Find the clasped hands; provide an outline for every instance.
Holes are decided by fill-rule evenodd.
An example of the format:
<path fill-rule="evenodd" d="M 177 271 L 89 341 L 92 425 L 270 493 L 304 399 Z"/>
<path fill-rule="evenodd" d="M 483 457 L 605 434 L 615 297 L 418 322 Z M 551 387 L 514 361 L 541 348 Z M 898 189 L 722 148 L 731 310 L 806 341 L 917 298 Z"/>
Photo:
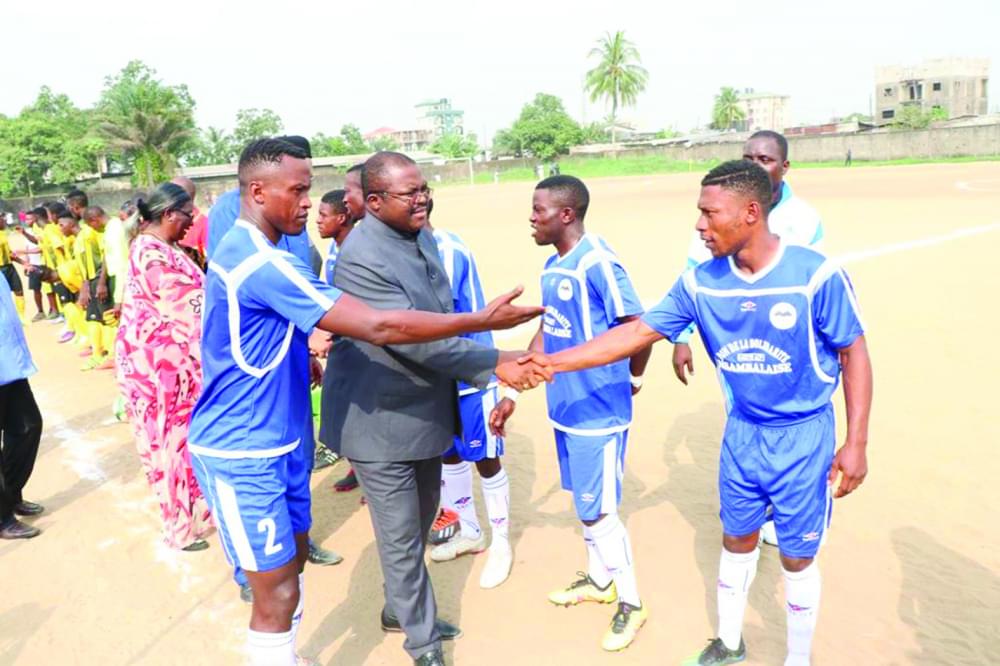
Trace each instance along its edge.
<path fill-rule="evenodd" d="M 501 351 L 496 368 L 495 373 L 502 384 L 520 391 L 532 389 L 545 382 L 551 382 L 554 378 L 554 373 L 551 361 L 545 354 L 527 351 Z"/>

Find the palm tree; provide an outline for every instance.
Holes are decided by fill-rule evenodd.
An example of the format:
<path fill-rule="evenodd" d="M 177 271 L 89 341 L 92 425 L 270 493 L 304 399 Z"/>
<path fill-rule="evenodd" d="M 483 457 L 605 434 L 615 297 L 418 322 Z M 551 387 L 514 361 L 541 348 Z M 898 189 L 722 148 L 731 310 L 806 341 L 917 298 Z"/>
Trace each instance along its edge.
<path fill-rule="evenodd" d="M 116 122 L 104 121 L 98 127 L 98 132 L 107 143 L 108 147 L 133 156 L 145 165 L 145 185 L 151 188 L 154 184 L 154 163 L 169 171 L 175 165 L 178 149 L 194 135 L 183 119 L 173 114 L 148 113 L 136 107 L 126 116 L 118 118 Z"/>
<path fill-rule="evenodd" d="M 739 103 L 739 96 L 735 89 L 731 87 L 723 87 L 715 98 L 712 115 L 712 127 L 716 129 L 732 129 L 741 121 L 745 119 L 745 113 Z"/>
<path fill-rule="evenodd" d="M 639 54 L 635 46 L 625 38 L 623 31 L 617 31 L 613 36 L 609 31 L 591 51 L 588 57 L 598 56 L 600 63 L 586 74 L 585 89 L 590 95 L 591 103 L 603 98 L 611 101 L 612 144 L 616 143 L 616 131 L 617 113 L 620 106 L 630 106 L 635 104 L 638 94 L 644 90 L 648 79 L 648 73 L 640 64 Z"/>

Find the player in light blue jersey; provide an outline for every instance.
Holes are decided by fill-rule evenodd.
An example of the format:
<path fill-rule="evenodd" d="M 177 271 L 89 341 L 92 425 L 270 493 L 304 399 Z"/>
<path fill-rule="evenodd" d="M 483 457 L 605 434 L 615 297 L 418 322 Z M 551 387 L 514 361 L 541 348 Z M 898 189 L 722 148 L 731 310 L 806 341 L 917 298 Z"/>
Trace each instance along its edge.
<path fill-rule="evenodd" d="M 714 258 L 683 274 L 661 302 L 637 321 L 621 326 L 586 344 L 550 357 L 558 373 L 619 361 L 661 339 L 675 340 L 691 323 L 696 323 L 710 358 L 733 396 L 721 449 L 719 480 L 723 542 L 718 582 L 719 633 L 691 663 L 702 665 L 731 664 L 746 658 L 741 629 L 748 590 L 756 572 L 759 533 L 768 506 L 773 506 L 785 583 L 788 632 L 786 666 L 808 665 L 820 598 L 820 573 L 814 559 L 830 522 L 830 491 L 840 475 L 835 497 L 845 497 L 861 484 L 867 473 L 867 430 L 872 392 L 872 371 L 853 289 L 844 271 L 817 251 L 785 244 L 766 224 L 771 191 L 765 170 L 748 161 L 733 161 L 717 166 L 702 180 L 697 230 Z M 843 371 L 848 433 L 844 445 L 836 451 L 832 397 Z"/>
<path fill-rule="evenodd" d="M 821 252 L 824 236 L 824 229 L 819 215 L 813 207 L 794 194 L 784 178 L 790 166 L 788 158 L 788 142 L 782 134 L 769 130 L 761 130 L 752 134 L 743 147 L 743 159 L 759 164 L 768 174 L 772 192 L 768 217 L 768 226 L 772 233 L 780 237 L 784 244 L 808 247 Z M 675 374 L 682 383 L 687 384 L 686 372 L 694 372 L 693 355 L 688 342 L 694 330 L 694 324 L 675 340 L 672 362 Z M 710 259 L 711 254 L 698 233 L 694 230 L 688 254 L 687 268 L 693 268 Z M 762 542 L 778 546 L 773 520 L 768 519 L 761 529 Z M 722 386 L 728 409 L 731 394 L 723 382 Z"/>
<path fill-rule="evenodd" d="M 613 652 L 628 647 L 649 614 L 638 593 L 628 532 L 618 516 L 628 430 L 632 417 L 632 397 L 639 389 L 650 350 L 644 349 L 619 362 L 578 373 L 559 375 L 547 388 L 548 414 L 555 433 L 562 486 L 573 493 L 574 505 L 582 524 L 588 556 L 588 573 L 565 588 L 550 593 L 550 602 L 568 606 L 585 601 L 619 604 L 601 646 Z M 582 180 L 562 174 L 545 179 L 536 186 L 532 204 L 531 223 L 537 245 L 554 245 L 558 252 L 547 260 L 541 279 L 545 315 L 529 349 L 550 354 L 582 343 L 639 317 L 643 310 L 622 264 L 604 240 L 585 231 L 584 222 L 590 196 Z M 514 402 L 506 397 L 491 416 L 491 424 L 502 435 L 504 424 L 514 409 Z"/>
<path fill-rule="evenodd" d="M 460 417 L 462 422 L 462 435 L 455 436 L 453 446 L 443 454 L 441 505 L 459 515 L 460 533 L 431 550 L 430 558 L 438 562 L 449 561 L 467 553 L 477 553 L 486 549 L 486 536 L 480 525 L 476 511 L 473 489 L 472 470 L 473 462 L 480 476 L 491 532 L 488 558 L 480 577 L 480 586 L 485 589 L 497 587 L 508 578 L 513 561 L 509 533 L 510 484 L 508 476 L 501 463 L 504 439 L 489 428 L 489 416 L 498 401 L 498 381 L 494 376 L 485 389 L 480 390 L 463 382 L 458 383 Z M 485 305 L 480 277 L 470 250 L 457 234 L 434 228 L 434 237 L 452 288 L 455 312 L 476 312 Z M 488 347 L 494 347 L 493 336 L 489 331 L 462 336 Z M 433 205 L 432 199 L 428 204 L 428 226 Z M 516 397 L 516 391 L 506 389 Z"/>
<path fill-rule="evenodd" d="M 378 345 L 415 343 L 476 331 L 515 325 L 536 316 L 541 309 L 513 307 L 509 301 L 520 292 L 515 290 L 479 313 L 447 315 L 413 311 L 375 310 L 317 279 L 308 265 L 277 245 L 283 236 L 303 233 L 309 210 L 310 167 L 304 151 L 282 140 L 264 139 L 248 144 L 240 157 L 241 216 L 215 249 L 206 279 L 202 350 L 204 387 L 193 413 L 189 433 L 189 447 L 196 476 L 212 508 L 227 557 L 245 571 L 253 592 L 253 607 L 248 637 L 250 664 L 295 665 L 294 640 L 302 609 L 302 568 L 308 554 L 308 532 L 310 525 L 309 451 L 305 450 L 310 421 L 308 333 L 316 327 Z M 518 375 L 506 367 L 503 374 L 515 383 L 535 384 L 538 373 Z"/>

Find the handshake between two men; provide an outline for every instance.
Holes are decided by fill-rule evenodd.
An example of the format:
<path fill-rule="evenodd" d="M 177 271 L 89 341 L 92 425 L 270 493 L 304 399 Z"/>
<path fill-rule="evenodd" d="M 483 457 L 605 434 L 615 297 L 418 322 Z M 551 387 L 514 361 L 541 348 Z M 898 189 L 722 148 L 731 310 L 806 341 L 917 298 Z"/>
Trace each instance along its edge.
<path fill-rule="evenodd" d="M 550 361 L 544 354 L 527 351 L 500 351 L 495 373 L 500 382 L 519 391 L 532 389 L 544 382 L 551 382 L 554 377 Z M 544 313 L 544 308 L 540 306 L 517 306 L 512 303 L 523 291 L 523 286 L 518 286 L 513 290 L 493 300 L 480 313 L 484 319 L 484 329 L 495 330 L 509 329 L 531 320 Z"/>

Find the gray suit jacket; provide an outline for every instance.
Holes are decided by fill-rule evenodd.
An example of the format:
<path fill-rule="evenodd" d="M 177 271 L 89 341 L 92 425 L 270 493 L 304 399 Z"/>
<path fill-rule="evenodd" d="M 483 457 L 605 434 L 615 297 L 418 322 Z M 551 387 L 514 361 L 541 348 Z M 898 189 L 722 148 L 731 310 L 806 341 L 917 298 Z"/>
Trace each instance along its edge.
<path fill-rule="evenodd" d="M 498 359 L 498 351 L 458 337 L 429 343 L 380 347 L 343 337 L 336 340 L 328 364 L 331 390 L 324 395 L 324 410 L 330 409 L 330 429 L 339 435 L 340 453 L 348 458 L 363 461 L 407 461 L 428 459 L 442 454 L 461 430 L 456 379 L 484 388 L 490 380 Z M 432 233 L 426 228 L 415 236 L 397 231 L 369 213 L 340 249 L 334 274 L 334 286 L 378 309 L 411 309 L 443 313 L 453 312 L 452 291 Z"/>

